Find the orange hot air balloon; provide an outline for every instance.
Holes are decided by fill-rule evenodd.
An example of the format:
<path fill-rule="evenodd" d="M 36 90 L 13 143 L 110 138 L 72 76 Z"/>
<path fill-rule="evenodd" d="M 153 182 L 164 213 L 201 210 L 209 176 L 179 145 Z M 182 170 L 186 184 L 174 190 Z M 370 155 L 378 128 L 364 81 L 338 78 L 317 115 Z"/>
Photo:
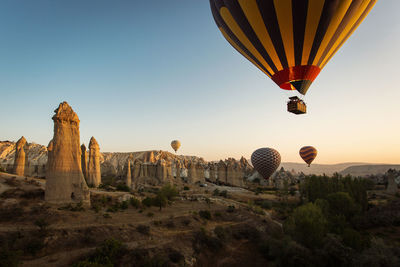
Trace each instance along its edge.
<path fill-rule="evenodd" d="M 321 70 L 366 17 L 378 0 L 209 0 L 213 16 L 219 29 L 227 41 L 239 52 L 276 83 L 281 88 L 287 90 L 296 90 L 304 95 Z M 306 113 L 300 109 L 298 114 Z"/>
<path fill-rule="evenodd" d="M 310 165 L 314 159 L 315 159 L 317 155 L 317 151 L 314 147 L 310 146 L 305 146 L 301 148 L 299 152 L 300 156 L 308 165 L 309 168 L 310 166 Z"/>
<path fill-rule="evenodd" d="M 179 140 L 173 140 L 171 143 L 171 147 L 173 148 L 176 153 L 179 148 L 180 148 L 181 144 Z"/>

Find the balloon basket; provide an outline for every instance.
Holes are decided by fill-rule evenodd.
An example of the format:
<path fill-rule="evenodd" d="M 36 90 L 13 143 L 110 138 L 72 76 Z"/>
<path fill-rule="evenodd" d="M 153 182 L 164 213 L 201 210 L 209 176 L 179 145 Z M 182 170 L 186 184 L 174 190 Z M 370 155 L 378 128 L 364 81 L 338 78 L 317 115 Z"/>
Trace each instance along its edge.
<path fill-rule="evenodd" d="M 304 101 L 300 99 L 296 96 L 292 96 L 294 97 L 289 97 L 289 101 L 287 103 L 287 108 L 288 112 L 293 113 L 297 115 L 301 114 L 305 114 L 307 110 L 307 107 Z"/>

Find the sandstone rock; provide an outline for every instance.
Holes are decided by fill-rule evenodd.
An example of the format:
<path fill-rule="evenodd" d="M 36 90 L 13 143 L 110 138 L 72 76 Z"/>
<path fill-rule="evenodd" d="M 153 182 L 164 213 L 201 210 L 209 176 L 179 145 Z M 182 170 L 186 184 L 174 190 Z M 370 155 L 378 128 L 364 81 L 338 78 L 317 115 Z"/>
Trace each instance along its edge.
<path fill-rule="evenodd" d="M 87 176 L 87 180 L 88 184 L 93 186 L 97 188 L 100 185 L 101 181 L 100 157 L 100 151 L 99 146 L 95 138 L 91 137 L 89 145 L 89 158 Z"/>
<path fill-rule="evenodd" d="M 132 187 L 132 183 L 131 170 L 131 161 L 133 157 L 132 156 L 131 154 L 127 161 L 126 167 L 126 171 L 125 184 L 127 186 L 130 188 Z"/>
<path fill-rule="evenodd" d="M 198 180 L 196 167 L 194 162 L 190 162 L 189 164 L 188 162 L 188 170 L 187 179 L 188 183 L 193 184 L 197 182 Z"/>
<path fill-rule="evenodd" d="M 24 176 L 25 172 L 25 163 L 26 155 L 24 149 L 25 144 L 26 146 L 26 140 L 23 136 L 17 141 L 16 145 L 15 160 L 14 159 L 13 173 L 20 176 Z"/>
<path fill-rule="evenodd" d="M 221 160 L 220 160 L 217 167 L 218 167 L 217 172 L 217 178 L 219 182 L 223 183 L 227 183 L 227 176 L 226 178 L 227 172 L 227 168 L 225 163 Z"/>
<path fill-rule="evenodd" d="M 88 161 L 88 156 L 86 147 L 83 143 L 81 146 L 81 165 L 83 174 L 87 182 L 87 177 Z"/>
<path fill-rule="evenodd" d="M 46 180 L 45 199 L 48 203 L 61 204 L 76 202 L 81 202 L 86 206 L 90 205 L 90 193 L 82 173 L 81 162 L 80 137 L 79 128 L 79 119 L 77 115 L 67 103 L 63 101 L 55 111 L 56 114 L 52 117 L 54 124 L 54 135 L 52 140 L 49 144 L 48 150 L 49 150 L 48 156 Z"/>

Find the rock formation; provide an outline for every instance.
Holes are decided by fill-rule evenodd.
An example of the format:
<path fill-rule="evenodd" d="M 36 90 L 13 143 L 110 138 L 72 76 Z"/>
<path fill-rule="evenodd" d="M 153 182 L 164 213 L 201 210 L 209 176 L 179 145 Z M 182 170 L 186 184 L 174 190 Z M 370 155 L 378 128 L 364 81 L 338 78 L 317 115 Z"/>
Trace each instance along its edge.
<path fill-rule="evenodd" d="M 226 183 L 227 181 L 227 176 L 226 178 L 227 172 L 226 164 L 221 160 L 220 160 L 217 167 L 218 167 L 217 173 L 218 173 L 217 177 L 219 182 L 222 183 Z"/>
<path fill-rule="evenodd" d="M 24 176 L 25 172 L 25 166 L 26 162 L 25 161 L 26 155 L 24 149 L 25 144 L 26 146 L 26 140 L 23 136 L 17 141 L 16 145 L 15 158 L 13 168 L 13 173 L 19 176 Z"/>
<path fill-rule="evenodd" d="M 387 193 L 390 194 L 394 195 L 395 194 L 398 192 L 398 188 L 396 183 L 395 181 L 396 175 L 396 171 L 391 169 L 387 171 L 387 182 L 388 182 L 386 190 Z"/>
<path fill-rule="evenodd" d="M 132 155 L 131 154 L 127 161 L 126 167 L 126 171 L 125 184 L 127 186 L 130 188 L 132 188 L 132 182 L 131 169 L 130 165 L 131 166 Z"/>
<path fill-rule="evenodd" d="M 80 137 L 79 126 L 79 119 L 77 115 L 67 103 L 63 101 L 55 111 L 55 114 L 52 118 L 54 122 L 54 135 L 52 140 L 49 144 L 48 151 L 48 157 L 46 178 L 45 199 L 48 203 L 61 204 L 76 202 L 81 202 L 86 206 L 90 206 L 90 193 L 82 173 L 81 162 Z"/>
<path fill-rule="evenodd" d="M 81 165 L 83 174 L 87 182 L 87 176 L 88 162 L 88 158 L 86 146 L 83 143 L 81 146 Z"/>
<path fill-rule="evenodd" d="M 100 151 L 99 146 L 95 138 L 91 137 L 89 145 L 89 159 L 88 163 L 87 180 L 88 184 L 92 186 L 97 188 L 100 185 L 101 181 L 100 159 Z"/>

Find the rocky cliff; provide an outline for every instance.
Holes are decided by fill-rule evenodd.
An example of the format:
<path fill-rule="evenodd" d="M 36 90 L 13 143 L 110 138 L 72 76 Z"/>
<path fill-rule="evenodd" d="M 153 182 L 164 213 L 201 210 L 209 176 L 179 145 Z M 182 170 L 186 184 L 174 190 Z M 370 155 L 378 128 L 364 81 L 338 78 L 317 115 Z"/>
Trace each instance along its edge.
<path fill-rule="evenodd" d="M 132 182 L 132 186 L 136 186 L 143 183 L 158 184 L 168 182 L 173 178 L 182 180 L 191 183 L 210 181 L 235 186 L 243 186 L 245 179 L 253 173 L 253 168 L 244 157 L 239 160 L 231 158 L 217 162 L 206 162 L 202 157 L 177 155 L 168 152 L 159 150 L 153 150 L 151 151 L 145 151 L 121 153 L 116 152 L 112 153 L 108 152 L 100 153 L 99 160 L 100 160 L 101 176 L 104 178 L 116 177 L 122 180 L 126 179 L 127 173 L 127 163 L 129 158 L 130 169 Z M 45 177 L 46 173 L 47 153 L 47 147 L 33 143 L 28 143 L 24 146 L 28 161 L 26 164 L 25 175 L 36 177 Z M 15 156 L 16 146 L 15 142 L 7 141 L 0 141 L 0 166 L 8 171 L 12 171 Z"/>

